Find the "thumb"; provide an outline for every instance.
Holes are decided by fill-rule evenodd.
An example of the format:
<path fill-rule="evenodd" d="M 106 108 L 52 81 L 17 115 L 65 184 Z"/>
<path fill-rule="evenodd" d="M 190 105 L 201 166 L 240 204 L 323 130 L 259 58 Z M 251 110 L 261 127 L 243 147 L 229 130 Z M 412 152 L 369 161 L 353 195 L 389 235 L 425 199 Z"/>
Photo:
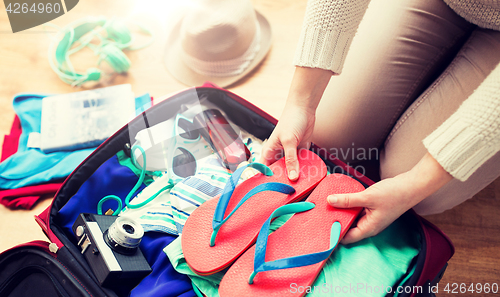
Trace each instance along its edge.
<path fill-rule="evenodd" d="M 364 195 L 365 196 L 362 191 L 357 193 L 339 194 L 337 194 L 331 195 L 327 197 L 327 200 L 330 205 L 337 208 L 343 208 L 364 207 L 369 206 L 366 199 L 364 199 Z"/>
<path fill-rule="evenodd" d="M 262 147 L 261 156 L 259 162 L 263 164 L 268 166 L 275 162 L 280 154 L 281 154 L 281 146 L 279 146 L 275 137 L 271 136 L 270 139 L 267 139 L 263 142 Z"/>
<path fill-rule="evenodd" d="M 347 245 L 345 244 L 350 244 L 361 240 L 365 238 L 369 237 L 369 235 L 362 231 L 361 228 L 355 227 L 356 228 L 349 229 L 345 236 L 344 237 L 341 241 L 342 244 Z"/>
<path fill-rule="evenodd" d="M 297 154 L 297 147 L 295 146 L 292 146 L 288 147 L 284 147 L 285 155 L 285 162 L 289 179 L 292 181 L 298 180 L 299 176 L 299 164 Z"/>

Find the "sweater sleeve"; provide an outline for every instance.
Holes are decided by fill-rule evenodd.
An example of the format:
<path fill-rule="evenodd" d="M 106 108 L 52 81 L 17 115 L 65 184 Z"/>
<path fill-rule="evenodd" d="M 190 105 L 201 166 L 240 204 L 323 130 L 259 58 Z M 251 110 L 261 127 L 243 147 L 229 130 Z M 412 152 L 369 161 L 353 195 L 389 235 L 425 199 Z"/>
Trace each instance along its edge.
<path fill-rule="evenodd" d="M 298 46 L 295 54 L 294 63 L 297 66 L 326 69 L 338 74 L 340 74 L 349 48 L 360 22 L 364 15 L 369 4 L 369 0 L 309 0 L 307 6 L 304 20 Z"/>
<path fill-rule="evenodd" d="M 500 63 L 473 93 L 467 100 L 465 100 L 456 112 L 432 133 L 424 139 L 423 143 L 429 152 L 441 165 L 448 172 L 454 177 L 461 181 L 467 180 L 479 167 L 500 150 Z"/>

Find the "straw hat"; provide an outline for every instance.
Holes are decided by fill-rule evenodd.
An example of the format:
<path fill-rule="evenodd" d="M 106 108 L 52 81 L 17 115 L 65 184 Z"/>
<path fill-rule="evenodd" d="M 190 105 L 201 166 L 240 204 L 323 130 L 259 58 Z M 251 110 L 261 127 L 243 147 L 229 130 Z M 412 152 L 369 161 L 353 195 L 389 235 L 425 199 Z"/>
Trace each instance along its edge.
<path fill-rule="evenodd" d="M 246 75 L 260 63 L 270 49 L 271 41 L 271 30 L 269 22 L 259 13 L 255 11 L 249 0 L 198 0 L 196 5 L 189 10 L 172 29 L 168 38 L 164 62 L 167 69 L 176 79 L 189 86 L 200 86 L 206 81 L 213 82 L 221 87 L 225 87 L 234 83 Z"/>

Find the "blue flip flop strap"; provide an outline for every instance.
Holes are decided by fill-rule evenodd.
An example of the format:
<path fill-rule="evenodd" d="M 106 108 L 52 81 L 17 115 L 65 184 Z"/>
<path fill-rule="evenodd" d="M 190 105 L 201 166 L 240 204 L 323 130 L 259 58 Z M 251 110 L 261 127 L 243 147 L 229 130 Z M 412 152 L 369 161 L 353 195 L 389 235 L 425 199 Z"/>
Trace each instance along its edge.
<path fill-rule="evenodd" d="M 279 216 L 306 211 L 312 209 L 315 205 L 310 202 L 301 202 L 285 205 L 275 210 L 262 227 L 257 238 L 254 260 L 254 270 L 250 276 L 248 283 L 252 284 L 255 276 L 260 272 L 299 267 L 306 266 L 318 263 L 328 258 L 337 245 L 340 238 L 341 230 L 341 224 L 338 222 L 334 222 L 331 229 L 330 238 L 330 248 L 325 251 L 275 260 L 270 262 L 265 262 L 265 258 L 267 247 L 267 240 L 269 233 L 269 227 L 272 219 Z"/>
<path fill-rule="evenodd" d="M 213 220 L 212 224 L 213 228 L 223 220 L 226 209 L 233 192 L 236 186 L 241 175 L 246 168 L 250 167 L 255 169 L 267 176 L 272 176 L 273 174 L 272 170 L 268 167 L 260 163 L 250 163 L 236 170 L 231 176 L 227 182 L 225 186 L 218 202 L 214 213 Z"/>
<path fill-rule="evenodd" d="M 241 205 L 254 195 L 264 191 L 271 191 L 278 192 L 286 194 L 291 194 L 295 192 L 294 188 L 286 184 L 273 182 L 269 182 L 271 183 L 266 183 L 258 185 L 246 194 L 239 202 L 229 215 L 221 221 L 213 225 L 213 230 L 210 241 L 210 246 L 215 246 L 215 239 L 221 226 L 230 218 Z"/>
<path fill-rule="evenodd" d="M 258 163 L 251 163 L 236 170 L 226 184 L 222 194 L 217 204 L 214 214 L 212 225 L 213 230 L 210 242 L 210 246 L 214 246 L 215 243 L 215 239 L 220 228 L 234 213 L 242 204 L 255 194 L 265 191 L 273 191 L 288 194 L 294 193 L 295 189 L 287 184 L 279 183 L 273 183 L 275 182 L 260 184 L 246 194 L 239 202 L 229 215 L 224 218 L 225 211 L 239 179 L 242 173 L 248 166 L 256 169 L 268 176 L 272 175 L 272 171 L 265 165 Z"/>

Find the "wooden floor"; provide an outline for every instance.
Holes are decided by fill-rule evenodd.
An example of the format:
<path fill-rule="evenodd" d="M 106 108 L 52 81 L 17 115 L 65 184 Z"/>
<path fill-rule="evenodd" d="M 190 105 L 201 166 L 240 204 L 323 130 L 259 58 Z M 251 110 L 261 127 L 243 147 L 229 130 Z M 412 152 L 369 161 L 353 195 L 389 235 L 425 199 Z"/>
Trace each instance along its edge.
<path fill-rule="evenodd" d="M 500 283 L 500 179 L 495 181 L 472 199 L 453 209 L 442 214 L 427 217 L 450 237 L 456 246 L 456 253 L 449 263 L 449 268 L 440 284 L 438 296 L 484 296 L 467 292 L 462 294 L 445 293 L 443 290 L 447 283 L 453 288 L 452 283 L 468 285 L 473 284 Z M 172 0 L 86 0 L 80 2 L 73 10 L 53 21 L 56 25 L 63 26 L 80 18 L 92 15 L 104 15 L 108 17 L 125 17 L 132 16 L 147 22 L 155 29 L 157 36 L 154 43 L 146 49 L 127 53 L 132 62 L 132 67 L 127 75 L 116 75 L 105 79 L 99 86 L 105 86 L 126 83 L 132 84 L 133 91 L 137 94 L 148 92 L 157 100 L 167 94 L 181 90 L 186 87 L 170 76 L 163 65 L 163 53 L 165 46 L 166 29 L 176 16 L 173 8 L 178 1 Z M 47 54 L 50 38 L 55 36 L 54 29 L 50 28 L 45 33 L 41 26 L 16 34 L 12 34 L 4 8 L 0 3 L 0 136 L 8 134 L 14 117 L 12 106 L 12 97 L 18 93 L 63 93 L 79 91 L 62 83 L 50 68 L 48 63 Z M 246 78 L 229 89 L 250 101 L 275 117 L 279 117 L 284 105 L 293 70 L 292 59 L 300 31 L 306 0 L 253 0 L 255 7 L 267 17 L 272 26 L 274 36 L 272 49 L 263 63 Z M 45 238 L 33 219 L 33 215 L 40 213 L 50 204 L 52 198 L 49 197 L 36 205 L 33 210 L 9 210 L 0 205 L 0 252 L 18 244 L 32 240 Z M 95 58 L 87 53 L 83 53 L 73 61 L 78 69 L 94 66 Z"/>

